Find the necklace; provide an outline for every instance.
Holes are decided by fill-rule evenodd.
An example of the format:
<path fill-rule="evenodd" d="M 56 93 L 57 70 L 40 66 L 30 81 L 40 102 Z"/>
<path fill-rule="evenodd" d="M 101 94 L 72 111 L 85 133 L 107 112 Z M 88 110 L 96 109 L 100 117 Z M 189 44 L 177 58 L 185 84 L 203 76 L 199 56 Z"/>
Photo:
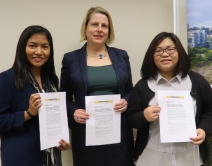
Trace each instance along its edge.
<path fill-rule="evenodd" d="M 106 57 L 107 55 L 107 49 L 105 47 L 105 53 L 104 54 L 100 54 L 97 56 L 96 56 L 93 54 L 88 54 L 87 48 L 86 47 L 86 52 L 87 56 L 94 58 L 102 59 Z"/>

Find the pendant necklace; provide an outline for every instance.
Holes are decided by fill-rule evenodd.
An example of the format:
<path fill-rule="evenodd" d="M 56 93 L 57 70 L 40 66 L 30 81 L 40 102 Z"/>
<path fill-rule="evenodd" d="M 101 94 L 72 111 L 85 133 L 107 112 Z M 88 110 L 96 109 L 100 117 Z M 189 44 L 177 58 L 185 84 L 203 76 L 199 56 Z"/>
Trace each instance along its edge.
<path fill-rule="evenodd" d="M 105 47 L 105 53 L 104 54 L 100 54 L 97 56 L 96 56 L 93 54 L 88 54 L 87 48 L 86 47 L 86 52 L 87 56 L 94 58 L 102 59 L 106 57 L 107 55 L 107 49 Z"/>

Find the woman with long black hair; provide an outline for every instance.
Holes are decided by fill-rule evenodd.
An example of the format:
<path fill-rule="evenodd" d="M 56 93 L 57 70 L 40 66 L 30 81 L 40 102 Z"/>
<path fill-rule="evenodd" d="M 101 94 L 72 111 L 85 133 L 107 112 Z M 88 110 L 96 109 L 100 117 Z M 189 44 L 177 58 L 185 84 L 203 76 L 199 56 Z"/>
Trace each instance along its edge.
<path fill-rule="evenodd" d="M 8 70 L 0 73 L 0 121 L 1 143 L 1 154 L 2 166 L 62 166 L 61 159 L 61 150 L 67 150 L 71 145 L 62 139 L 58 140 L 60 146 L 40 151 L 40 139 L 39 128 L 38 111 L 42 104 L 39 93 L 48 92 L 56 92 L 58 89 L 58 79 L 55 73 L 54 61 L 53 56 L 54 55 L 52 38 L 50 32 L 45 28 L 36 25 L 27 27 L 21 34 L 17 47 L 15 60 L 13 66 Z"/>

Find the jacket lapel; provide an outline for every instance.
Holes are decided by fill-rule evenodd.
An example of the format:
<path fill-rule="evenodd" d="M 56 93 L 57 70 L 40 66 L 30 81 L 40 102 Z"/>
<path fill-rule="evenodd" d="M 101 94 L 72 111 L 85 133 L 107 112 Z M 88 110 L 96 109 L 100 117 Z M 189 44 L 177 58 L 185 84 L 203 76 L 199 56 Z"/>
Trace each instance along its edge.
<path fill-rule="evenodd" d="M 24 90 L 26 94 L 28 97 L 29 99 L 31 95 L 31 94 L 35 93 L 30 83 L 29 83 L 25 86 Z"/>
<path fill-rule="evenodd" d="M 81 73 L 85 87 L 86 93 L 87 95 L 87 68 L 86 53 L 86 43 L 80 50 L 79 54 L 78 59 L 80 66 Z"/>

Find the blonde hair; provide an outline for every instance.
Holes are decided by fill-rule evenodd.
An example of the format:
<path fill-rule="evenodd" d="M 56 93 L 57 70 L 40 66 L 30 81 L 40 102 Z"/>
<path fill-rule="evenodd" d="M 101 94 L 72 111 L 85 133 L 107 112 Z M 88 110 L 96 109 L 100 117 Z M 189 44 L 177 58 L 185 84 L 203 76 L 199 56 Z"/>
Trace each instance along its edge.
<path fill-rule="evenodd" d="M 111 44 L 114 40 L 115 38 L 114 30 L 112 20 L 110 15 L 104 8 L 100 7 L 96 6 L 98 7 L 91 7 L 87 12 L 82 23 L 81 30 L 81 37 L 80 41 L 82 42 L 82 41 L 86 40 L 86 36 L 85 33 L 87 26 L 92 14 L 95 13 L 99 13 L 104 15 L 108 18 L 109 24 L 109 32 L 108 39 L 106 41 L 107 44 Z"/>

